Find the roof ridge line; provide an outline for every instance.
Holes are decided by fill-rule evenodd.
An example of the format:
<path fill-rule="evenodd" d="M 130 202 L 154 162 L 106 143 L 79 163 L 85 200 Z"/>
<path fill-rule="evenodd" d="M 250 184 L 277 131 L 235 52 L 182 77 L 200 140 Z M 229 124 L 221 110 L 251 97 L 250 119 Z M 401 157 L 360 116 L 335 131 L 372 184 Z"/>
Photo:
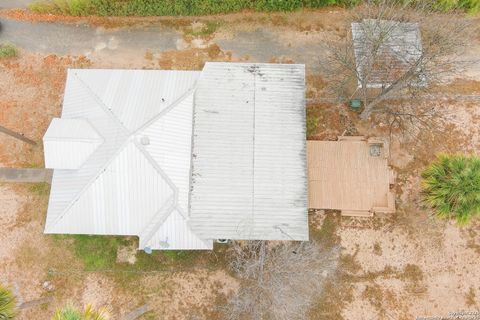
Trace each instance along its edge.
<path fill-rule="evenodd" d="M 113 161 L 120 152 L 123 151 L 130 141 L 129 136 L 125 140 L 106 162 L 104 165 L 102 165 L 98 171 L 78 193 L 62 212 L 55 220 L 48 229 L 53 228 L 59 221 L 61 219 L 68 213 L 68 211 L 80 198 L 88 189 L 101 173 L 103 173 Z M 101 145 L 97 147 L 97 150 L 104 144 L 107 142 L 101 143 Z"/>
<path fill-rule="evenodd" d="M 65 208 L 59 215 L 51 224 L 48 229 L 53 229 L 56 225 L 68 212 L 68 211 L 80 198 L 98 177 L 111 163 L 122 150 L 123 150 L 130 140 L 130 133 L 127 128 L 124 127 L 116 116 L 111 112 L 105 109 L 106 106 L 101 100 L 80 78 L 75 72 L 73 75 L 79 82 L 83 86 L 91 93 L 97 103 L 97 106 L 99 106 L 103 112 L 117 124 L 120 124 L 121 128 L 128 134 L 125 139 L 118 148 L 104 164 L 100 166 L 100 169 L 92 177 L 81 189 L 73 198 Z M 90 123 L 92 126 L 103 139 L 103 143 L 97 147 L 96 151 L 97 150 L 107 143 L 106 138 Z"/>
<path fill-rule="evenodd" d="M 129 131 L 120 121 L 116 116 L 81 78 L 73 71 L 73 75 L 82 85 L 82 86 L 88 90 L 103 112 L 126 132 L 127 136 L 123 142 L 107 161 L 100 168 L 85 185 L 74 197 L 56 219 L 51 224 L 48 229 L 52 229 L 67 213 L 70 208 L 74 205 L 98 177 L 111 163 L 121 151 L 125 149 L 126 146 L 132 139 L 135 145 L 134 135 L 167 113 L 187 97 L 192 92 L 196 89 L 196 85 L 171 104 L 156 116 L 136 130 L 134 131 Z M 176 192 L 175 204 L 177 203 L 178 193 L 176 187 L 151 157 L 146 149 L 144 154 L 149 154 L 146 158 L 159 173 L 166 180 L 170 187 L 174 186 L 173 191 Z M 104 141 L 97 149 L 102 147 L 106 142 L 105 137 L 98 132 Z M 162 172 L 161 174 L 158 169 Z"/>
<path fill-rule="evenodd" d="M 196 82 L 193 87 L 189 89 L 176 100 L 169 105 L 159 113 L 149 120 L 143 124 L 138 128 L 131 132 L 131 136 L 137 134 L 143 130 L 147 129 L 147 128 L 165 115 L 178 105 L 184 100 L 192 93 L 196 90 Z"/>
<path fill-rule="evenodd" d="M 173 212 L 176 208 L 176 195 L 174 194 L 168 198 L 166 203 L 168 206 L 164 209 L 163 205 L 156 211 L 153 218 L 148 222 L 147 226 L 142 229 L 139 234 L 139 249 L 144 249 L 149 241 L 152 239 L 159 228 Z M 150 224 L 150 223 L 154 222 L 155 218 L 157 218 L 159 214 L 163 214 L 158 221 L 156 221 L 147 235 L 142 235 Z M 171 198 L 173 203 L 169 204 Z"/>
<path fill-rule="evenodd" d="M 133 143 L 140 152 L 153 167 L 173 191 L 173 203 L 168 207 L 166 212 L 161 218 L 155 225 L 152 230 L 156 229 L 155 231 L 148 234 L 141 243 L 146 243 L 151 240 L 158 229 L 168 217 L 177 206 L 178 204 L 178 196 L 179 192 L 177 187 L 170 178 L 163 170 L 160 166 L 143 146 L 139 144 L 139 142 L 132 138 Z M 141 233 L 149 226 L 151 222 L 157 218 L 157 214 L 162 208 L 161 206 L 155 213 L 154 217 L 143 227 Z"/>
<path fill-rule="evenodd" d="M 74 72 L 73 74 L 75 78 L 79 80 L 82 85 L 91 93 L 92 97 L 96 100 L 98 104 L 106 114 L 121 126 L 126 131 L 130 134 L 130 130 L 124 126 L 122 122 L 120 120 L 111 110 L 97 94 Z"/>
<path fill-rule="evenodd" d="M 182 208 L 178 203 L 177 206 L 174 208 L 184 220 L 186 228 L 194 235 L 199 239 L 206 245 L 207 244 L 204 242 L 210 241 L 214 241 L 211 239 L 203 238 L 193 231 L 189 223 L 188 222 L 190 218 L 188 216 L 185 216 L 185 213 L 184 213 Z M 173 210 L 172 211 L 173 213 Z"/>

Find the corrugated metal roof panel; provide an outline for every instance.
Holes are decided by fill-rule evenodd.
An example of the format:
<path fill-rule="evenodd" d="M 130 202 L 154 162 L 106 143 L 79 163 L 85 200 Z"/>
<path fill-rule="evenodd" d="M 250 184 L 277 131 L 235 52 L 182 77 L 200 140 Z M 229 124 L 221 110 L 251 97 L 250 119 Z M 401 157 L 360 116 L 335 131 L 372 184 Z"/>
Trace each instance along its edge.
<path fill-rule="evenodd" d="M 360 22 L 355 22 L 351 24 L 352 30 L 353 46 L 356 62 L 357 70 L 361 78 L 365 79 L 367 88 L 380 88 L 388 85 L 395 81 L 413 67 L 418 68 L 418 62 L 422 54 L 422 46 L 419 25 L 416 23 L 410 23 L 390 20 L 366 19 Z M 425 78 L 421 77 L 415 84 L 421 86 L 425 85 Z M 359 88 L 363 84 L 359 81 Z"/>
<path fill-rule="evenodd" d="M 306 181 L 304 65 L 207 63 L 199 80 L 195 96 L 191 202 L 189 223 L 193 231 L 202 238 L 290 240 L 308 240 L 307 201 Z"/>
<path fill-rule="evenodd" d="M 112 70 L 90 69 L 75 70 L 76 75 L 86 83 L 88 83 L 91 89 L 116 116 L 123 125 L 131 131 L 133 131 L 139 128 L 177 100 L 186 92 L 194 88 L 200 72 L 196 71 L 152 70 Z"/>
<path fill-rule="evenodd" d="M 59 169 L 78 169 L 96 149 L 104 141 L 101 137 L 85 119 L 62 119 L 54 118 L 48 128 L 43 140 L 45 159 L 45 167 Z"/>
<path fill-rule="evenodd" d="M 125 142 L 128 136 L 128 132 L 118 122 L 104 107 L 101 101 L 93 95 L 90 89 L 75 75 L 74 71 L 69 70 L 67 79 L 62 112 L 62 118 L 82 118 L 88 120 L 102 138 L 104 140 L 103 144 L 96 149 L 78 170 L 64 170 L 60 169 L 54 170 L 45 230 L 46 228 L 47 232 L 68 209 L 71 205 L 81 194 L 96 178 L 100 174 L 103 167 L 107 165 L 114 155 Z"/>
<path fill-rule="evenodd" d="M 187 224 L 186 219 L 175 209 L 168 217 L 150 240 L 148 246 L 153 249 L 176 250 L 209 250 L 213 249 L 213 241 L 201 239 L 194 233 L 191 230 Z"/>
<path fill-rule="evenodd" d="M 101 136 L 97 133 L 90 123 L 85 119 L 69 119 L 67 118 L 63 119 L 57 118 L 53 118 L 43 138 L 43 141 L 50 140 L 58 140 L 81 141 L 85 141 L 89 142 L 92 141 L 97 142 L 97 141 L 101 142 L 102 140 Z"/>
<path fill-rule="evenodd" d="M 138 132 L 137 137 L 140 141 L 143 138 L 148 139 L 148 144 L 144 145 L 145 150 L 152 156 L 155 161 L 172 181 L 178 190 L 178 204 L 185 213 L 188 209 L 188 200 L 190 176 L 191 148 L 193 101 L 193 92 L 191 92 L 176 106 L 143 130 Z"/>
<path fill-rule="evenodd" d="M 66 213 L 52 228 L 50 232 L 67 233 L 111 234 L 128 235 L 138 235 L 153 218 L 156 213 L 174 192 L 169 185 L 137 148 L 133 142 L 129 142 L 87 189 L 69 209 Z"/>

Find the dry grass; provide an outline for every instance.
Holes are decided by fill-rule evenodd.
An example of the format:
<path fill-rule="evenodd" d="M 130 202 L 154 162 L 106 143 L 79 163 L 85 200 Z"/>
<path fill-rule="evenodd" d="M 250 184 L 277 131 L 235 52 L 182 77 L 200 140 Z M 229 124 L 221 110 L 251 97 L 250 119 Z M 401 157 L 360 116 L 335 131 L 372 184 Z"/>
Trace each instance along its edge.
<path fill-rule="evenodd" d="M 231 61 L 231 54 L 222 52 L 217 44 L 213 44 L 204 49 L 192 48 L 180 51 L 174 50 L 162 52 L 158 61 L 158 66 L 162 69 L 168 70 L 172 69 L 179 70 L 201 70 L 207 61 Z"/>
<path fill-rule="evenodd" d="M 278 12 L 267 13 L 247 11 L 236 13 L 196 17 L 99 17 L 95 16 L 83 17 L 77 17 L 36 13 L 22 9 L 0 10 L 0 16 L 7 17 L 12 19 L 23 20 L 38 22 L 57 22 L 77 24 L 78 23 L 85 23 L 106 28 L 113 28 L 134 26 L 158 25 L 172 28 L 183 31 L 186 33 L 192 33 L 191 26 L 192 23 L 202 23 L 206 25 L 211 24 L 211 26 L 201 30 L 199 35 L 207 35 L 224 28 L 227 29 L 240 26 L 244 27 L 249 25 L 256 26 L 261 25 L 264 27 L 280 27 L 298 31 L 315 32 L 325 31 L 343 34 L 346 32 L 345 28 L 346 10 L 341 8 L 325 8 L 321 9 L 311 9 L 288 13 Z"/>
<path fill-rule="evenodd" d="M 473 287 L 470 287 L 468 292 L 467 293 L 465 297 L 467 306 L 471 307 L 476 306 L 476 296 L 475 291 Z"/>
<path fill-rule="evenodd" d="M 388 317 L 388 309 L 400 310 L 393 319 L 412 319 L 409 308 L 422 307 L 425 300 L 431 298 L 449 304 L 450 300 L 428 295 L 440 291 L 430 286 L 431 277 L 440 271 L 430 264 L 420 263 L 417 259 L 434 252 L 444 252 L 445 225 L 433 223 L 415 201 L 417 193 L 414 176 L 439 151 L 466 151 L 472 140 L 468 130 L 462 131 L 469 122 L 455 121 L 446 116 L 440 127 L 420 132 L 414 138 L 394 137 L 403 141 L 399 149 L 394 150 L 394 155 L 401 151 L 413 155 L 410 162 L 398 167 L 399 177 L 397 188 L 401 204 L 399 212 L 395 215 L 370 219 L 356 219 L 341 217 L 335 212 L 310 214 L 311 237 L 328 247 L 338 245 L 342 239 L 348 236 L 355 249 L 343 252 L 337 275 L 325 285 L 323 294 L 309 312 L 310 319 L 355 319 L 347 312 L 358 303 L 365 303 L 367 317 L 374 318 L 379 313 Z M 231 276 L 200 269 L 196 261 L 190 270 L 181 273 L 157 272 L 146 274 L 118 274 L 75 272 L 83 269 L 83 262 L 74 254 L 74 239 L 56 239 L 42 234 L 45 215 L 48 188 L 44 185 L 16 185 L 15 190 L 21 202 L 15 224 L 4 232 L 17 236 L 22 240 L 13 248 L 15 263 L 0 264 L 0 271 L 6 271 L 18 278 L 21 295 L 30 299 L 49 294 L 55 297 L 54 305 L 34 309 L 22 319 L 47 318 L 54 307 L 70 300 L 80 303 L 93 299 L 110 303 L 117 316 L 147 302 L 156 309 L 144 319 L 157 319 L 161 317 L 200 319 L 223 319 L 219 306 L 224 306 L 235 288 Z M 231 53 L 223 52 L 209 36 L 241 30 L 254 30 L 259 27 L 274 28 L 276 32 L 290 31 L 312 34 L 325 33 L 334 38 L 343 35 L 343 10 L 335 10 L 331 13 L 322 10 L 300 12 L 289 14 L 237 14 L 218 17 L 165 19 L 161 18 L 132 19 L 88 18 L 88 23 L 110 27 L 133 25 L 164 25 L 192 36 L 189 30 L 195 21 L 203 23 L 217 19 L 224 21 L 213 33 L 193 36 L 205 40 L 206 48 L 144 53 L 146 62 L 165 69 L 199 70 L 207 60 L 232 61 Z M 16 60 L 1 64 L 0 79 L 3 85 L 0 121 L 39 141 L 52 117 L 59 115 L 66 67 L 90 65 L 88 60 L 51 56 L 43 58 L 26 53 Z M 378 122 L 359 123 L 357 115 L 343 106 L 315 102 L 308 105 L 308 117 L 315 120 L 315 129 L 310 138 L 332 140 L 343 133 L 388 136 L 388 128 L 378 126 Z M 15 166 L 39 166 L 43 164 L 41 147 L 32 148 L 0 136 L 0 164 Z M 462 94 L 480 93 L 478 82 L 467 80 L 457 80 L 450 85 L 439 88 L 440 92 Z M 463 254 L 480 255 L 478 227 L 471 227 L 465 233 L 466 249 L 454 242 L 448 245 L 458 245 Z M 321 98 L 326 84 L 320 75 L 307 74 L 307 98 Z M 479 306 L 477 285 L 459 283 L 462 302 L 469 306 Z M 0 15 L 36 21 L 60 21 L 59 17 L 32 15 L 27 12 L 1 12 Z M 478 106 L 473 105 L 468 108 L 456 101 L 442 101 L 443 107 L 473 115 Z M 204 260 L 199 259 L 199 265 L 222 264 L 222 254 L 215 253 Z M 41 290 L 41 283 L 46 280 L 52 281 L 56 289 L 52 294 Z M 413 248 L 423 254 L 414 258 L 408 255 Z M 439 259 L 439 263 L 447 269 L 455 266 Z M 380 261 L 377 270 L 369 265 L 369 261 Z M 458 271 L 447 274 L 459 282 Z M 385 241 L 393 231 L 395 236 L 391 243 Z M 473 283 L 472 272 L 463 276 Z M 87 20 L 75 18 L 68 23 L 76 23 Z M 274 62 L 290 62 L 278 56 Z M 404 260 L 394 265 L 396 257 Z"/>
<path fill-rule="evenodd" d="M 434 87 L 432 91 L 444 94 L 462 94 L 471 95 L 480 93 L 480 81 L 468 79 L 456 79 L 447 85 L 440 86 Z"/>
<path fill-rule="evenodd" d="M 36 146 L 29 145 L 5 135 L 0 134 L 0 165 L 10 167 L 43 167 L 43 152 L 41 139 L 47 128 L 52 117 L 59 115 L 66 74 L 66 68 L 71 67 L 81 68 L 90 65 L 89 61 L 83 57 L 59 57 L 52 55 L 44 57 L 24 53 L 21 58 L 0 62 L 0 82 L 4 85 L 0 86 L 0 110 L 0 123 L 4 126 L 38 142 Z"/>

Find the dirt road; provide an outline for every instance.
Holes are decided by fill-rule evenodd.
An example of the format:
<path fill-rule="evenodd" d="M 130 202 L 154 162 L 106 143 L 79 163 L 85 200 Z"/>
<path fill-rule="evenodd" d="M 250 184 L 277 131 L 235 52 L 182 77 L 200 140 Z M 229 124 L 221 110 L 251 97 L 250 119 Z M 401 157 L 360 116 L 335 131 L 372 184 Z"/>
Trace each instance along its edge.
<path fill-rule="evenodd" d="M 138 61 L 139 59 L 143 60 L 147 50 L 153 52 L 160 52 L 177 49 L 181 50 L 187 48 L 190 44 L 184 41 L 182 32 L 164 25 L 157 25 L 123 28 L 107 29 L 100 27 L 93 27 L 86 24 L 71 24 L 21 21 L 6 19 L 1 19 L 0 41 L 10 41 L 26 51 L 44 54 L 71 55 L 83 55 L 92 60 L 105 60 L 122 62 L 125 68 L 125 60 Z M 321 42 L 307 40 L 300 43 L 293 44 L 286 39 L 281 29 L 275 28 L 261 28 L 250 30 L 240 30 L 226 36 L 222 34 L 211 39 L 206 43 L 202 40 L 193 43 L 193 46 L 201 47 L 213 43 L 217 44 L 223 52 L 231 51 L 234 57 L 255 62 L 268 62 L 279 58 L 291 62 L 308 64 L 310 68 L 315 69 L 321 53 L 325 51 Z M 315 40 L 314 36 L 311 40 Z"/>

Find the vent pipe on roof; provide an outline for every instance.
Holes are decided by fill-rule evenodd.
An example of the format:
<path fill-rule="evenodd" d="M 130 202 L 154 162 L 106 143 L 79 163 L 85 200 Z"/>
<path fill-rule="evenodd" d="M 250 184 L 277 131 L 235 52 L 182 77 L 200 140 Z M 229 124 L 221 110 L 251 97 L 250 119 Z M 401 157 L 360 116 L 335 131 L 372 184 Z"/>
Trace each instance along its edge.
<path fill-rule="evenodd" d="M 144 252 L 148 254 L 152 254 L 152 249 L 150 247 L 146 246 L 143 250 Z"/>

